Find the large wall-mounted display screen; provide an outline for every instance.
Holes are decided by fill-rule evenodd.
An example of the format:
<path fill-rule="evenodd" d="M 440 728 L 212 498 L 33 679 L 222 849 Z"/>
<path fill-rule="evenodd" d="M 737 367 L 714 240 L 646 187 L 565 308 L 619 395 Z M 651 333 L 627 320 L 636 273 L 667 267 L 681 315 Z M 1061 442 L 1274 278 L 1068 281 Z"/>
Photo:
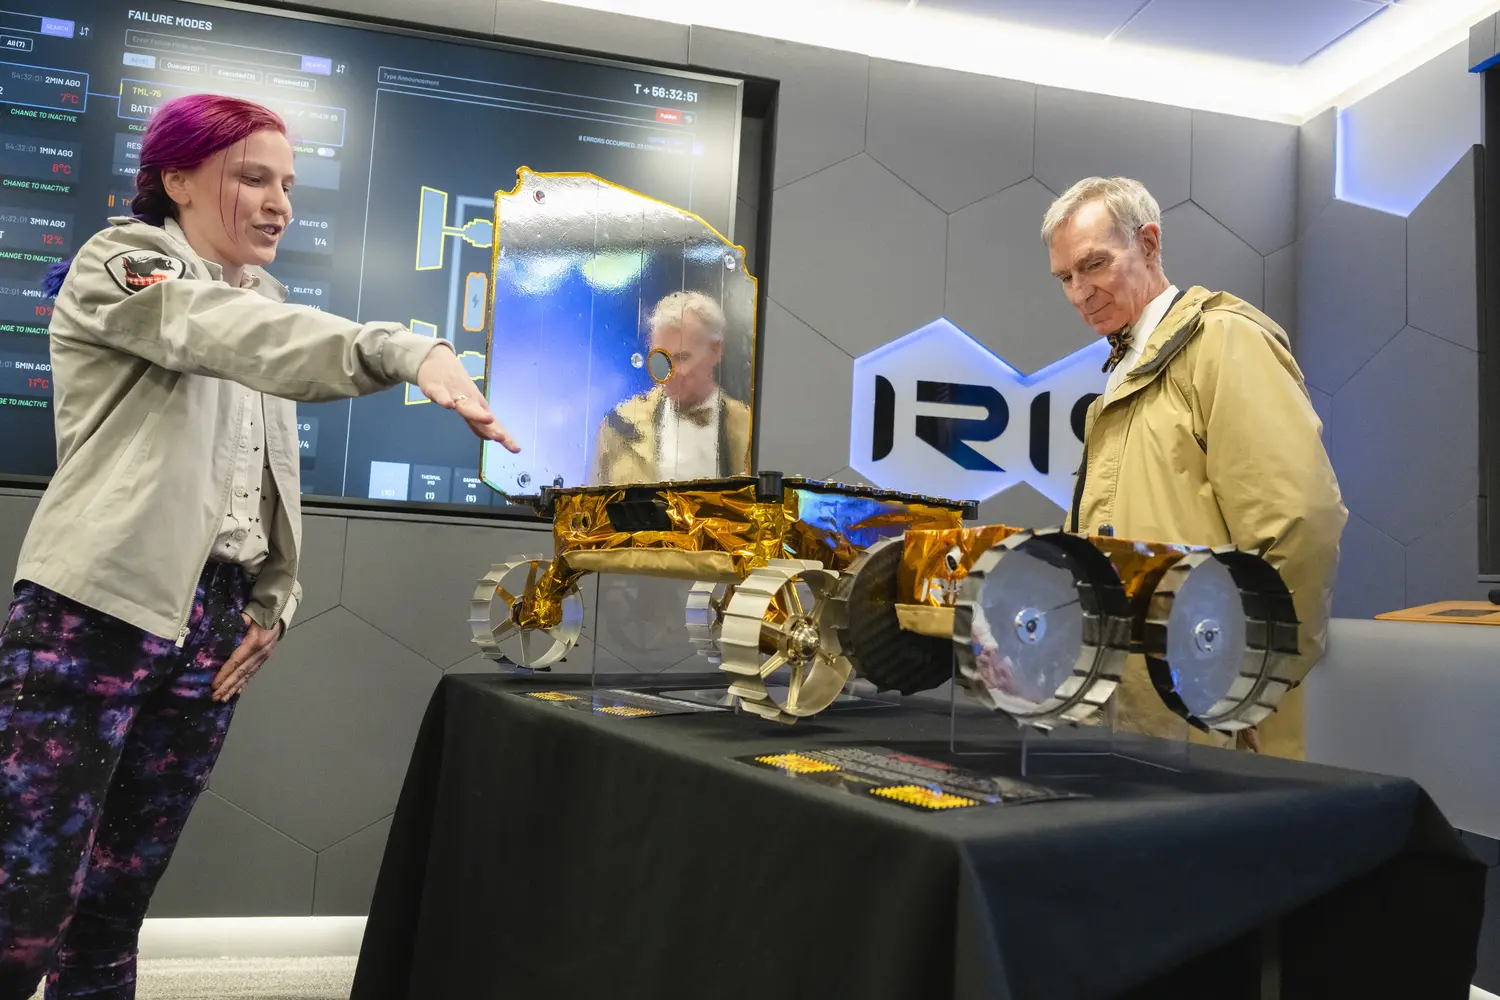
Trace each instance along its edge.
<path fill-rule="evenodd" d="M 70 255 L 112 215 L 129 214 L 142 131 L 157 105 L 192 91 L 233 93 L 267 104 L 287 120 L 296 153 L 294 217 L 271 271 L 290 288 L 293 301 L 365 321 L 394 319 L 425 335 L 446 338 L 481 377 L 488 335 L 484 281 L 491 270 L 489 233 L 497 191 L 514 189 L 520 170 L 589 173 L 695 214 L 722 233 L 732 233 L 741 91 L 737 81 L 587 60 L 234 6 L 176 2 L 102 4 L 94 0 L 10 0 L 0 12 L 0 476 L 47 476 L 55 467 L 46 322 L 52 306 L 40 293 L 40 279 L 48 264 Z M 479 480 L 480 445 L 459 419 L 400 389 L 347 402 L 299 406 L 304 494 L 351 500 L 490 507 L 504 502 Z"/>

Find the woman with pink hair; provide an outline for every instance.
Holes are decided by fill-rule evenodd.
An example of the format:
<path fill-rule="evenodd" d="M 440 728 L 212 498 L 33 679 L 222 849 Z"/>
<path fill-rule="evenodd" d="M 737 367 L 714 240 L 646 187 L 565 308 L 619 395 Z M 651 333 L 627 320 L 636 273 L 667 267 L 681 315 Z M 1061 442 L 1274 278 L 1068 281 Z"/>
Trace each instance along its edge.
<path fill-rule="evenodd" d="M 362 324 L 284 301 L 286 290 L 265 271 L 290 220 L 294 161 L 281 119 L 263 107 L 232 97 L 195 95 L 163 104 L 144 135 L 132 218 L 117 218 L 47 277 L 56 301 L 50 326 L 58 468 L 35 513 L 20 556 L 14 599 L 0 634 L 0 1000 L 26 1000 L 45 974 L 48 999 L 128 1000 L 134 996 L 137 936 L 151 896 L 219 753 L 240 692 L 273 651 L 295 611 L 300 538 L 299 450 L 294 402 L 354 397 L 407 382 L 464 419 L 476 435 L 518 450 L 446 343 L 417 336 L 395 323 Z"/>

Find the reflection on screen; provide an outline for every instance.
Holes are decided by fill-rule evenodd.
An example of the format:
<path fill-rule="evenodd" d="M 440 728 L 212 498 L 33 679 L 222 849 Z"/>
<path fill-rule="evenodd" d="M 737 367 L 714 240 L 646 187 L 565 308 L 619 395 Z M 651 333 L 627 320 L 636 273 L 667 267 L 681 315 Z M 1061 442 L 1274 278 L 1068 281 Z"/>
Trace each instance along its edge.
<path fill-rule="evenodd" d="M 746 271 L 742 252 L 697 216 L 593 175 L 522 172 L 517 187 L 496 197 L 498 245 L 493 272 L 493 329 L 486 372 L 488 397 L 499 418 L 528 445 L 519 456 L 486 444 L 482 471 L 485 482 L 507 495 L 534 494 L 544 487 L 679 481 L 750 473 L 752 368 L 754 358 L 756 282 Z"/>

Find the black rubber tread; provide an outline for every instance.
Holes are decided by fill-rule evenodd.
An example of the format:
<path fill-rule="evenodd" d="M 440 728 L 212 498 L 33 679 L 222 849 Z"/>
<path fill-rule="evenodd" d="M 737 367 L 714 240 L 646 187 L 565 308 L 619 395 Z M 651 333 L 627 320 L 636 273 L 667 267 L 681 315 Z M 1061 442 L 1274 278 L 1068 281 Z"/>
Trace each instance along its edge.
<path fill-rule="evenodd" d="M 953 640 L 921 635 L 901 629 L 896 612 L 897 584 L 903 549 L 902 544 L 882 545 L 861 555 L 845 574 L 848 624 L 840 630 L 840 643 L 858 675 L 874 683 L 879 690 L 895 690 L 906 696 L 938 687 L 953 676 Z"/>

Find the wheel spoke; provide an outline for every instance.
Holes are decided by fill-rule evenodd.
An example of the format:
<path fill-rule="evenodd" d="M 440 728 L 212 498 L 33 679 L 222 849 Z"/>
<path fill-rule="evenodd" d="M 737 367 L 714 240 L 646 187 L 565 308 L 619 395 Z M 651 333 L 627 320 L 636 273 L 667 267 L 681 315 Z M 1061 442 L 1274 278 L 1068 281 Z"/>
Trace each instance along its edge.
<path fill-rule="evenodd" d="M 533 560 L 529 565 L 526 583 L 524 593 L 528 595 L 533 594 L 536 581 L 539 563 Z"/>
<path fill-rule="evenodd" d="M 530 666 L 534 659 L 531 652 L 531 644 L 532 630 L 528 629 L 520 632 L 520 642 L 522 653 L 522 666 Z"/>
<path fill-rule="evenodd" d="M 788 617 L 799 617 L 803 615 L 803 606 L 795 581 L 788 581 L 780 590 Z"/>
<path fill-rule="evenodd" d="M 777 670 L 788 662 L 787 658 L 782 652 L 777 652 L 768 657 L 761 665 L 760 670 L 760 677 L 765 678 L 771 676 Z"/>
<path fill-rule="evenodd" d="M 802 663 L 794 663 L 791 667 L 790 676 L 786 700 L 786 708 L 793 711 L 797 708 L 808 664 Z"/>

